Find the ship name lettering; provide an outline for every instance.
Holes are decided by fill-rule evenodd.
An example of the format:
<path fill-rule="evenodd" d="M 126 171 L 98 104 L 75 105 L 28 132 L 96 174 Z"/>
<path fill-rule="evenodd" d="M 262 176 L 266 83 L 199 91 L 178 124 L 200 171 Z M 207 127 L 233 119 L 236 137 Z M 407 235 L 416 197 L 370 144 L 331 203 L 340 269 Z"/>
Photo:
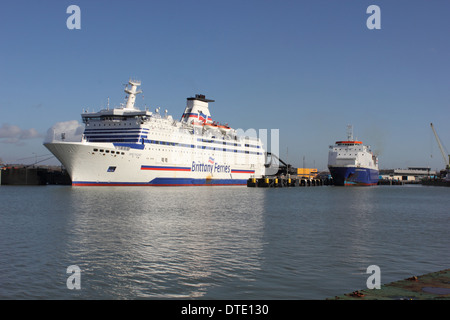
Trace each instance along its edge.
<path fill-rule="evenodd" d="M 229 173 L 231 172 L 230 165 L 221 165 L 217 163 L 211 164 L 200 163 L 198 162 L 193 161 L 192 164 L 191 168 L 191 172 L 198 172 L 219 173 Z"/>

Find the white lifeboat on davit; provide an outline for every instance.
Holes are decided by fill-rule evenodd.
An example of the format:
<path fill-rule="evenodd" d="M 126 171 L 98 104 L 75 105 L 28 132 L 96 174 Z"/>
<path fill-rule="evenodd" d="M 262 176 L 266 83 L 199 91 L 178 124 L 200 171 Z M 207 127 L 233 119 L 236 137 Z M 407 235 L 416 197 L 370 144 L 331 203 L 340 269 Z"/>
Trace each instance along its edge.
<path fill-rule="evenodd" d="M 228 125 L 228 124 L 224 125 L 218 125 L 218 127 L 221 132 L 225 134 L 229 133 L 231 130 L 231 129 Z"/>
<path fill-rule="evenodd" d="M 215 123 L 204 123 L 203 128 L 206 130 L 216 130 L 218 129 L 218 125 Z"/>

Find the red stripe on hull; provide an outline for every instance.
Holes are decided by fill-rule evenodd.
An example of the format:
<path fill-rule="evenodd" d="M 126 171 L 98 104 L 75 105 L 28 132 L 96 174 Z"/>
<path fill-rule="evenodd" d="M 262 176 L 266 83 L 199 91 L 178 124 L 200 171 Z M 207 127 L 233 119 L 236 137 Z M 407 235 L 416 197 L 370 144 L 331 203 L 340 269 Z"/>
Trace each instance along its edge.
<path fill-rule="evenodd" d="M 99 183 L 72 183 L 72 186 L 148 186 L 151 184 L 123 184 L 119 183 L 115 184 Z"/>
<path fill-rule="evenodd" d="M 253 174 L 256 172 L 252 171 L 236 171 L 232 170 L 231 173 L 242 173 L 249 174 Z"/>
<path fill-rule="evenodd" d="M 147 170 L 164 171 L 191 171 L 191 169 L 175 169 L 159 168 L 141 168 L 141 170 Z"/>
<path fill-rule="evenodd" d="M 151 183 L 143 184 L 121 184 L 119 183 L 115 184 L 95 183 L 73 183 L 72 186 L 242 186 L 246 184 L 212 184 L 208 183 L 202 184 L 149 184 Z"/>

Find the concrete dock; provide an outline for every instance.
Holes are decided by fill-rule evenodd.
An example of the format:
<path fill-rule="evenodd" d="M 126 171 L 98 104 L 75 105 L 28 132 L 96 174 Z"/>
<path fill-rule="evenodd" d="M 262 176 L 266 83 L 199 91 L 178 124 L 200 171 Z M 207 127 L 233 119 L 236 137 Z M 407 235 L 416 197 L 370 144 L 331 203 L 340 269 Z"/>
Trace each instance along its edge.
<path fill-rule="evenodd" d="M 332 183 L 331 181 L 324 179 L 310 179 L 294 177 L 290 178 L 284 177 L 265 177 L 261 178 L 251 178 L 247 180 L 247 187 L 271 188 L 292 187 L 297 187 L 318 186 L 331 185 Z"/>
<path fill-rule="evenodd" d="M 11 167 L 0 170 L 0 185 L 70 185 L 71 181 L 70 177 L 66 171 L 59 168 L 31 167 Z"/>
<path fill-rule="evenodd" d="M 440 271 L 418 276 L 413 276 L 409 278 L 384 285 L 381 285 L 381 289 L 368 289 L 357 291 L 332 298 L 326 300 L 450 300 L 450 269 Z"/>

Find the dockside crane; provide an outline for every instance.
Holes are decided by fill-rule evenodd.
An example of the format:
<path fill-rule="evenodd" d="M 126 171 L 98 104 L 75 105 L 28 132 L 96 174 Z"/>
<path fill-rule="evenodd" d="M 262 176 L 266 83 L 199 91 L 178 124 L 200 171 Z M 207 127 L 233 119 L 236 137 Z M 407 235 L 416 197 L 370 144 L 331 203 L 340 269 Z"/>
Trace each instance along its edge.
<path fill-rule="evenodd" d="M 433 123 L 430 124 L 437 141 L 439 148 L 444 159 L 445 167 L 445 168 L 447 172 L 447 178 L 449 178 L 450 166 L 450 155 L 446 154 L 444 150 L 444 148 L 441 142 L 433 125 Z"/>

